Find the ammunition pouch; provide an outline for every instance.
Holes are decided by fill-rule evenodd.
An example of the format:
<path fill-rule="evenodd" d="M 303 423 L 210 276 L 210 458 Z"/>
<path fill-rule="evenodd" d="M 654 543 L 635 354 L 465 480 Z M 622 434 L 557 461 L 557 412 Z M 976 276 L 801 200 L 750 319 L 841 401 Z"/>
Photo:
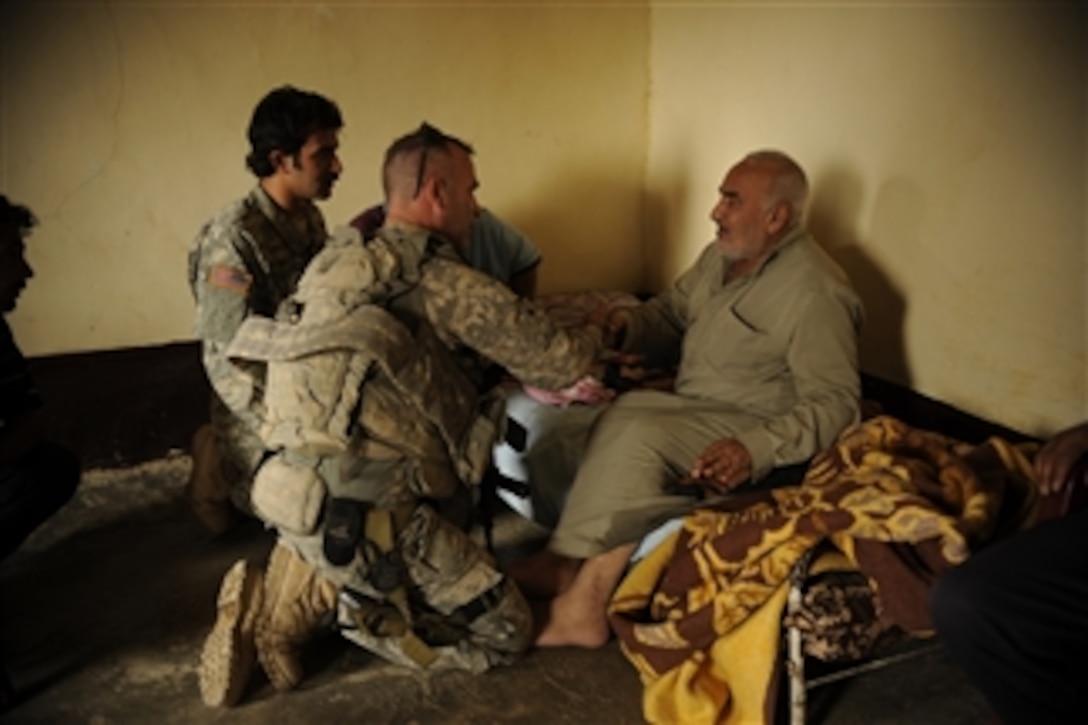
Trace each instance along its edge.
<path fill-rule="evenodd" d="M 327 491 L 324 481 L 314 467 L 289 457 L 285 452 L 281 451 L 268 458 L 258 469 L 253 482 L 251 498 L 254 509 L 261 519 L 277 527 L 298 535 L 310 535 L 315 531 L 319 522 Z"/>

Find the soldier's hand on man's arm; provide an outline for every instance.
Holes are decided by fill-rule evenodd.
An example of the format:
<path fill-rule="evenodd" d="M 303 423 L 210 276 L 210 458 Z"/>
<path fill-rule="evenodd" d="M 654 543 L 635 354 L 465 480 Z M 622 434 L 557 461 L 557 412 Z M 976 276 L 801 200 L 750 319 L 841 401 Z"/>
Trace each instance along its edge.
<path fill-rule="evenodd" d="M 602 329 L 604 347 L 612 351 L 621 347 L 630 311 L 622 307 L 613 307 L 606 303 L 602 303 L 589 313 L 587 322 Z"/>

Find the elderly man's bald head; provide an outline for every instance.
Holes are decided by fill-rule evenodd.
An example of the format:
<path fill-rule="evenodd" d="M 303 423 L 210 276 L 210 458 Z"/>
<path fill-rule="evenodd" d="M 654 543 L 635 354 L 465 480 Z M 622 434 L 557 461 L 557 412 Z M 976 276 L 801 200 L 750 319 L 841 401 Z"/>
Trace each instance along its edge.
<path fill-rule="evenodd" d="M 717 227 L 717 248 L 730 263 L 730 275 L 741 276 L 752 271 L 771 255 L 779 241 L 802 226 L 808 191 L 806 176 L 798 164 L 782 152 L 765 150 L 748 154 L 728 171 L 719 189 L 719 199 L 710 214 Z"/>
<path fill-rule="evenodd" d="M 790 213 L 789 229 L 799 226 L 803 221 L 809 193 L 807 177 L 801 166 L 783 152 L 775 150 L 759 150 L 746 155 L 739 163 L 763 169 L 770 177 L 770 184 L 765 201 L 765 208 L 770 209 L 779 204 L 784 203 L 789 207 Z"/>

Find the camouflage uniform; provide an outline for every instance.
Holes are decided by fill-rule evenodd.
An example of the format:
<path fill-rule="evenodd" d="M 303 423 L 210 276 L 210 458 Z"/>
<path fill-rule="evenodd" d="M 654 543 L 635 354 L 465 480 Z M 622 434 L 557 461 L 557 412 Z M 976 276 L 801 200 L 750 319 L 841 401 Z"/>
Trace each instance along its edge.
<path fill-rule="evenodd" d="M 245 197 L 227 207 L 202 227 L 189 253 L 188 278 L 196 303 L 196 332 L 203 345 L 203 363 L 212 388 L 211 417 L 218 449 L 235 468 L 240 480 L 232 482 L 232 497 L 241 510 L 249 510 L 249 480 L 263 452 L 263 445 L 255 433 L 258 428 L 262 373 L 259 368 L 243 369 L 228 362 L 224 352 L 241 324 L 250 314 L 273 316 L 281 302 L 292 293 L 307 264 L 323 246 L 328 233 L 320 211 L 308 201 L 300 212 L 290 215 L 277 206 L 259 185 Z"/>
<path fill-rule="evenodd" d="M 396 663 L 481 671 L 512 658 L 529 646 L 532 632 L 530 610 L 514 584 L 497 570 L 491 557 L 469 537 L 455 512 L 484 474 L 505 421 L 502 397 L 494 392 L 479 393 L 479 373 L 489 360 L 503 365 L 522 381 L 553 390 L 569 386 L 589 370 L 601 347 L 597 328 L 559 329 L 546 314 L 493 279 L 466 266 L 449 243 L 411 227 L 387 227 L 365 245 L 356 231 L 344 228 L 311 263 L 277 322 L 253 318 L 243 325 L 228 352 L 232 359 L 267 361 L 266 410 L 260 433 L 267 447 L 280 452 L 261 467 L 253 487 L 256 512 L 279 529 L 281 539 L 341 587 L 340 621 L 346 637 Z M 339 541 L 356 526 L 347 557 L 333 556 L 330 541 Z"/>

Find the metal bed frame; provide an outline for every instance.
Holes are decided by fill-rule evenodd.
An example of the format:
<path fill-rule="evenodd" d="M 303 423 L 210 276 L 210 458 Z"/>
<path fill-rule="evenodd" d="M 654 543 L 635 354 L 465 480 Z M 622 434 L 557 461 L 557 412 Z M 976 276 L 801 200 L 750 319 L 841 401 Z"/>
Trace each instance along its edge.
<path fill-rule="evenodd" d="M 918 640 L 906 651 L 880 656 L 878 652 L 863 660 L 854 662 L 823 676 L 806 679 L 806 657 L 803 646 L 803 634 L 799 627 L 786 625 L 784 640 L 785 666 L 789 684 L 789 714 L 788 721 L 790 725 L 802 725 L 806 723 L 809 691 L 819 687 L 875 670 L 910 660 L 938 649 L 940 645 L 934 640 Z M 807 552 L 794 566 L 790 574 L 790 586 L 786 609 L 787 615 L 795 615 L 801 611 L 805 589 L 816 549 Z"/>

